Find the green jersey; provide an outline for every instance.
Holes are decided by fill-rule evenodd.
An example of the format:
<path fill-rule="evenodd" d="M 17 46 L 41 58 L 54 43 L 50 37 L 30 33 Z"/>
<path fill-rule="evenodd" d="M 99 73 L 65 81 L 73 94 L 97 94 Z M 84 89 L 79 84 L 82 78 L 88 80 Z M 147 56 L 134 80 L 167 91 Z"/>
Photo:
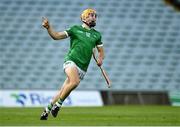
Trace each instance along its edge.
<path fill-rule="evenodd" d="M 76 26 L 74 26 L 64 32 L 68 32 L 67 33 L 70 38 L 70 49 L 68 53 L 65 57 L 65 61 L 69 61 L 68 60 L 75 62 L 77 66 L 81 68 L 82 70 L 87 71 L 88 66 L 90 62 L 92 56 L 93 48 L 96 46 L 102 46 L 101 38 L 101 34 L 97 31 L 95 29 L 91 29 L 89 30 L 80 26 L 74 25 Z"/>

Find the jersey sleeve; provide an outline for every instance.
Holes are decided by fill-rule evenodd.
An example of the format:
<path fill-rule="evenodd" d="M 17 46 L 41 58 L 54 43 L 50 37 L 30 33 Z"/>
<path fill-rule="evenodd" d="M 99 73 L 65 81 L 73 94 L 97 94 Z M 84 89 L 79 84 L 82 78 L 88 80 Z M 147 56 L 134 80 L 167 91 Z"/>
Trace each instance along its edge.
<path fill-rule="evenodd" d="M 72 30 L 74 26 L 72 27 L 71 27 L 68 29 L 64 31 L 66 33 L 67 37 L 71 36 L 73 32 L 72 31 Z"/>
<path fill-rule="evenodd" d="M 99 38 L 96 42 L 96 46 L 99 47 L 103 46 L 103 44 L 101 40 L 101 35 L 99 35 Z"/>

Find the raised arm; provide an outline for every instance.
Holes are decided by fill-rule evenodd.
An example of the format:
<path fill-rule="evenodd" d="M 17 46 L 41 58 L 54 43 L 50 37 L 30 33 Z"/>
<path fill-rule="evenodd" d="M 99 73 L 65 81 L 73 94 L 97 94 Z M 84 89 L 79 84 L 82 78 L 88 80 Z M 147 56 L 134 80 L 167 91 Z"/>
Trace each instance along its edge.
<path fill-rule="evenodd" d="M 48 19 L 46 17 L 42 17 L 42 26 L 47 29 L 48 32 L 51 37 L 55 40 L 59 40 L 64 39 L 68 37 L 66 33 L 64 31 L 62 32 L 58 32 L 54 31 L 52 27 L 49 23 Z"/>

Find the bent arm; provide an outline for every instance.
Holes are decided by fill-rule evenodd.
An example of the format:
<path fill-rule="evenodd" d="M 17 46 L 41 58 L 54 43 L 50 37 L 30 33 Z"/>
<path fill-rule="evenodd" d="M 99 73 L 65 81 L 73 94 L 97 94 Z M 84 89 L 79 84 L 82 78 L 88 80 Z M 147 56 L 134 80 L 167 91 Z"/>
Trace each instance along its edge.
<path fill-rule="evenodd" d="M 54 40 L 58 40 L 67 38 L 68 36 L 66 32 L 65 31 L 63 32 L 58 32 L 54 31 L 54 30 L 50 24 L 47 18 L 46 17 L 42 17 L 42 26 L 47 29 L 47 30 L 49 34 Z"/>
<path fill-rule="evenodd" d="M 57 32 L 53 30 L 52 26 L 49 26 L 49 28 L 47 30 L 50 36 L 55 40 L 59 40 L 67 38 L 68 36 L 65 31 L 61 32 Z"/>

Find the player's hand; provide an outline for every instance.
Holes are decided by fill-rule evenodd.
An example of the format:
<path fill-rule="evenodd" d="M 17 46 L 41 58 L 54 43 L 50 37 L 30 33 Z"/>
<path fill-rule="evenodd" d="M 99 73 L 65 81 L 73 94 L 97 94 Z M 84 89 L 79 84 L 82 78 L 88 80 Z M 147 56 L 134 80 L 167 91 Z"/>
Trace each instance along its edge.
<path fill-rule="evenodd" d="M 100 66 L 103 64 L 103 60 L 100 56 L 97 60 L 97 65 Z"/>
<path fill-rule="evenodd" d="M 46 17 L 42 17 L 42 26 L 47 29 L 50 27 L 48 20 Z"/>

